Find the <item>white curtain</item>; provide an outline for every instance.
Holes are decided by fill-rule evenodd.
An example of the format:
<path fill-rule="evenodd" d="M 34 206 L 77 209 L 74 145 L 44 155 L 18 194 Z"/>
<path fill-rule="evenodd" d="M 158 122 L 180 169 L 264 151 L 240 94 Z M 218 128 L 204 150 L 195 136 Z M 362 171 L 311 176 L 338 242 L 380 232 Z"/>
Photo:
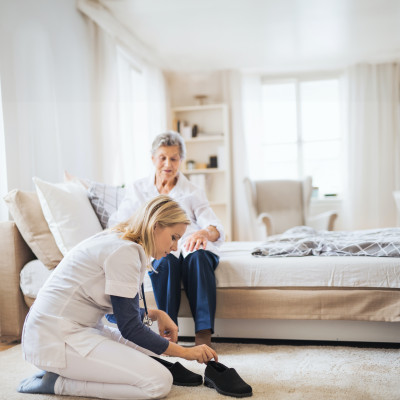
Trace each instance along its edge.
<path fill-rule="evenodd" d="M 6 158 L 5 143 L 4 127 L 3 118 L 2 104 L 1 87 L 1 80 L 0 83 L 0 197 L 2 198 L 6 195 L 8 191 L 7 168 Z M 0 221 L 7 220 L 8 218 L 8 210 L 6 205 L 4 201 L 0 201 Z"/>
<path fill-rule="evenodd" d="M 119 169 L 115 171 L 114 181 L 127 183 L 147 175 L 152 167 L 150 150 L 153 138 L 158 134 L 166 130 L 166 94 L 164 78 L 162 73 L 158 68 L 133 60 L 131 56 L 127 56 L 123 51 L 119 51 L 118 63 L 119 81 L 119 150 L 120 156 L 118 160 Z"/>
<path fill-rule="evenodd" d="M 93 99 L 92 115 L 93 127 L 92 140 L 94 147 L 94 161 L 96 174 L 89 178 L 109 183 L 113 182 L 120 168 L 118 151 L 120 142 L 118 112 L 118 78 L 117 47 L 114 39 L 108 35 L 95 23 L 88 19 L 87 21 L 91 38 L 93 52 L 92 75 Z"/>
<path fill-rule="evenodd" d="M 252 240 L 252 233 L 249 221 L 248 206 L 244 190 L 244 179 L 248 174 L 248 162 L 244 132 L 244 105 L 246 101 L 244 95 L 244 83 L 242 74 L 236 71 L 226 71 L 224 74 L 225 97 L 230 109 L 231 141 L 232 189 L 232 218 L 233 224 L 232 226 L 233 236 L 232 240 L 239 241 L 245 241 Z"/>
<path fill-rule="evenodd" d="M 12 57 L 2 59 L 4 66 L 9 68 L 3 76 L 3 104 L 5 143 L 7 158 L 7 171 L 9 188 L 19 187 L 26 190 L 33 187 L 32 176 L 36 175 L 49 180 L 57 181 L 62 172 L 66 151 L 63 150 L 62 132 L 65 128 L 60 125 L 65 109 L 72 104 L 65 99 L 62 85 L 60 84 L 57 67 L 58 61 L 52 45 L 51 38 L 46 28 L 41 26 L 35 21 L 24 25 L 13 32 Z M 69 139 L 74 138 L 74 132 L 70 132 Z M 69 121 L 73 118 L 71 114 Z"/>
<path fill-rule="evenodd" d="M 88 19 L 92 38 L 94 52 L 93 83 L 95 99 L 93 113 L 93 120 L 95 124 L 96 160 L 98 174 L 93 179 L 112 184 L 126 184 L 149 173 L 151 166 L 150 146 L 154 136 L 166 130 L 166 94 L 164 77 L 160 69 L 149 64 L 138 58 L 129 50 L 95 23 Z"/>
<path fill-rule="evenodd" d="M 263 135 L 259 131 L 263 129 L 262 98 L 262 82 L 260 74 L 247 74 L 243 76 L 243 85 L 242 83 L 243 97 L 242 101 L 243 107 L 243 116 L 245 137 L 247 145 L 247 156 L 249 177 L 263 179 L 262 173 L 259 169 L 259 160 L 266 156 L 263 154 L 262 137 Z"/>
<path fill-rule="evenodd" d="M 233 162 L 236 167 L 236 172 L 234 172 L 235 206 L 235 216 L 240 222 L 237 229 L 240 240 L 259 240 L 260 229 L 251 222 L 249 205 L 245 194 L 244 179 L 246 177 L 259 175 L 257 160 L 263 157 L 262 150 L 260 143 L 261 136 L 259 131 L 262 126 L 262 84 L 260 74 L 244 74 L 241 76 L 240 95 L 240 109 L 241 121 L 240 134 L 236 137 L 237 132 L 233 131 L 234 135 L 233 144 L 234 153 Z"/>
<path fill-rule="evenodd" d="M 347 126 L 347 147 L 346 190 L 343 197 L 343 206 L 345 214 L 344 222 L 346 229 L 363 229 L 396 226 L 396 211 L 392 191 L 400 188 L 400 172 L 399 168 L 400 146 L 400 131 L 399 114 L 400 86 L 399 63 L 388 63 L 375 65 L 365 64 L 356 65 L 348 69 L 346 74 L 347 88 L 347 114 L 346 118 Z"/>

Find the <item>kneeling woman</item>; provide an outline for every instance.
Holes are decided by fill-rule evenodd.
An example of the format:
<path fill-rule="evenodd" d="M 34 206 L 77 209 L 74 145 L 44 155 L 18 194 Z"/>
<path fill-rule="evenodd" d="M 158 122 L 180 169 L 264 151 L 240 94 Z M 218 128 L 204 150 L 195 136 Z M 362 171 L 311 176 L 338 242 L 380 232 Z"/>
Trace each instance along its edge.
<path fill-rule="evenodd" d="M 18 391 L 29 393 L 51 393 L 62 395 L 95 397 L 110 399 L 143 399 L 164 397 L 169 393 L 172 383 L 172 376 L 168 369 L 150 356 L 164 354 L 205 363 L 218 357 L 214 350 L 205 345 L 188 348 L 177 345 L 178 328 L 166 313 L 160 310 L 148 310 L 148 317 L 139 306 L 139 296 L 144 275 L 152 257 L 158 260 L 177 248 L 177 243 L 190 221 L 177 203 L 167 196 L 158 196 L 143 206 L 132 218 L 110 230 L 102 232 L 82 242 L 69 252 L 55 270 L 40 291 L 25 321 L 22 344 L 25 359 L 44 371 L 22 382 Z M 101 321 L 105 314 L 114 314 L 118 329 L 104 325 Z M 143 323 L 143 317 L 157 321 L 160 334 L 155 333 Z"/>

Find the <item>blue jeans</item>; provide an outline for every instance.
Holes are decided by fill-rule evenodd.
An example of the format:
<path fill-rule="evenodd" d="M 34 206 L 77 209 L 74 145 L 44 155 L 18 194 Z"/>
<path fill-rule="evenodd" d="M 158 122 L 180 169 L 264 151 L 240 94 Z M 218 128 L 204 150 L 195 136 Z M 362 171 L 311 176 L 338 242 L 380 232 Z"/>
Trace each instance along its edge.
<path fill-rule="evenodd" d="M 216 285 L 214 272 L 219 262 L 219 257 L 210 251 L 200 249 L 190 254 L 185 259 L 181 254 L 179 259 L 170 254 L 162 259 L 153 261 L 153 267 L 157 272 L 150 271 L 149 274 L 152 284 L 155 298 L 158 308 L 166 312 L 176 324 L 180 305 L 181 295 L 181 281 L 187 296 L 195 324 L 195 332 L 205 329 L 210 329 L 214 333 L 214 324 L 216 305 Z"/>

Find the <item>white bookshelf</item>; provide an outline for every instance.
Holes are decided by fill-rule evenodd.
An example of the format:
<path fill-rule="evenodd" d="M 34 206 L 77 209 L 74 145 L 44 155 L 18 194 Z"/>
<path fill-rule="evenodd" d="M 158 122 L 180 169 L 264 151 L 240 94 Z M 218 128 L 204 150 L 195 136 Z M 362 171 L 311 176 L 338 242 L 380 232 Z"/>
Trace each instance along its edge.
<path fill-rule="evenodd" d="M 206 191 L 209 202 L 214 211 L 223 224 L 226 236 L 226 240 L 231 240 L 232 236 L 231 203 L 231 184 L 230 135 L 228 109 L 227 104 L 208 104 L 206 105 L 174 107 L 171 110 L 174 131 L 176 129 L 177 121 L 180 120 L 180 129 L 181 133 L 184 138 L 187 152 L 186 159 L 182 165 L 182 171 L 193 183 L 203 187 Z M 197 137 L 193 137 L 182 129 L 184 123 L 189 126 L 197 125 L 198 129 Z M 217 156 L 218 168 L 212 168 L 206 167 L 210 162 L 210 156 Z M 195 169 L 187 169 L 186 161 L 195 161 Z"/>

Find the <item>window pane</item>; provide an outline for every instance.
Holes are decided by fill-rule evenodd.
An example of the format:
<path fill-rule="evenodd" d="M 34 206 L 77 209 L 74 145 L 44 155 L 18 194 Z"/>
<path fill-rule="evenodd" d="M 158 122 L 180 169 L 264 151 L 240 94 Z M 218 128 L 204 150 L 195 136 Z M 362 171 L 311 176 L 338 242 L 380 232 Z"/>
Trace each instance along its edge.
<path fill-rule="evenodd" d="M 262 169 L 257 172 L 253 179 L 257 179 L 261 180 L 266 179 L 298 179 L 298 174 L 297 163 L 293 162 L 283 163 L 272 163 L 265 160 L 262 164 Z"/>
<path fill-rule="evenodd" d="M 253 179 L 298 179 L 308 175 L 312 176 L 314 186 L 318 187 L 321 194 L 342 192 L 342 163 L 339 84 L 339 79 L 318 80 L 269 83 L 263 85 L 263 128 L 262 138 L 255 146 L 254 153 L 259 155 L 252 159 L 252 164 L 258 164 L 251 169 Z"/>
<path fill-rule="evenodd" d="M 254 179 L 298 179 L 297 164 L 297 144 L 286 144 L 284 145 L 274 145 L 264 146 L 262 152 L 263 156 L 259 161 L 259 170 L 257 171 L 257 175 Z"/>
<path fill-rule="evenodd" d="M 263 112 L 264 134 L 264 143 L 283 143 L 294 142 L 297 140 L 296 101 L 296 88 L 294 83 L 280 83 L 278 84 L 267 84 L 263 85 Z"/>
<path fill-rule="evenodd" d="M 331 139 L 340 137 L 339 92 L 339 83 L 336 78 L 335 80 L 330 80 L 303 82 L 300 83 L 301 117 L 301 132 L 303 140 L 320 140 Z"/>
<path fill-rule="evenodd" d="M 331 141 L 319 142 L 309 142 L 303 144 L 303 156 L 305 160 L 317 162 L 328 159 L 336 159 L 340 158 L 341 150 L 341 140 L 329 140 Z"/>

